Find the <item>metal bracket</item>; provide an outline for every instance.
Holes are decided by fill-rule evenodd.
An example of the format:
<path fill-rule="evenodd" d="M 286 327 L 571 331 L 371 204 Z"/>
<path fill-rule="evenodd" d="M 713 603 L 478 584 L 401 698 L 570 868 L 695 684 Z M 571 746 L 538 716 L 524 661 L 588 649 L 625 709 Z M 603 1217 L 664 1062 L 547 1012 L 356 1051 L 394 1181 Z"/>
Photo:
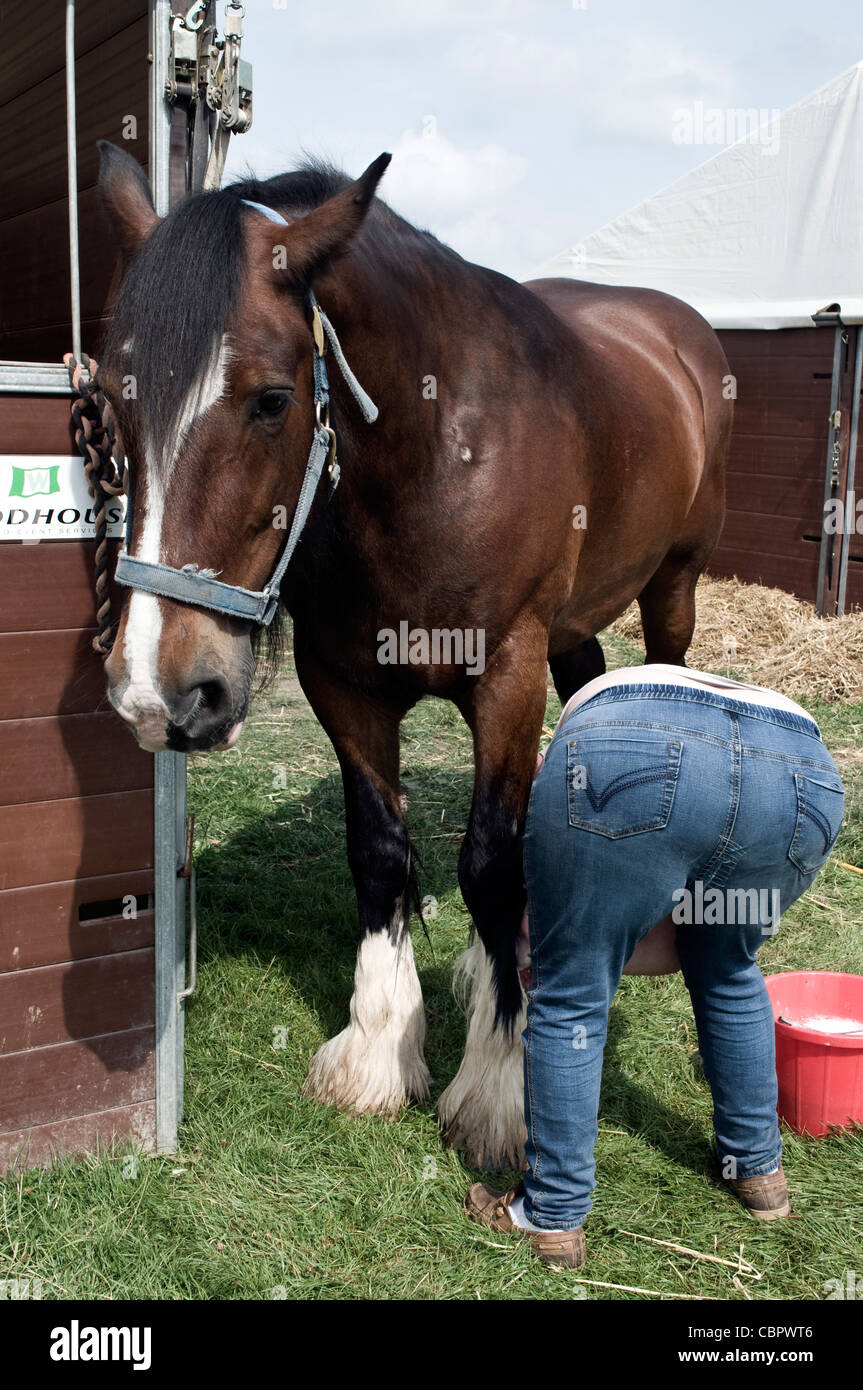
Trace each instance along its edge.
<path fill-rule="evenodd" d="M 184 100 L 195 101 L 197 97 L 198 83 L 198 39 L 197 30 L 201 27 L 203 17 L 198 24 L 190 23 L 196 10 L 206 8 L 199 4 L 192 6 L 185 17 L 173 16 L 171 28 L 171 45 L 169 71 L 165 86 L 168 101 L 174 103 L 182 96 Z"/>

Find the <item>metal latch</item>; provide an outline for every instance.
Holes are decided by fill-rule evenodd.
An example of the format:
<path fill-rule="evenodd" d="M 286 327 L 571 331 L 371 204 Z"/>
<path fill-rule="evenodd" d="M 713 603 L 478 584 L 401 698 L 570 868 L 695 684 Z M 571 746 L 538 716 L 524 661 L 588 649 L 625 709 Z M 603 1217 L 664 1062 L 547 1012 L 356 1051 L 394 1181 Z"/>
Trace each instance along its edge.
<path fill-rule="evenodd" d="M 171 49 L 169 74 L 166 84 L 166 94 L 169 101 L 176 102 L 180 93 L 180 83 L 184 88 L 189 87 L 189 94 L 193 100 L 197 97 L 198 79 L 198 30 L 201 26 L 202 19 L 195 23 L 196 10 L 203 8 L 199 5 L 193 5 L 185 16 L 178 15 L 173 18 L 171 29 Z"/>
<path fill-rule="evenodd" d="M 830 421 L 831 429 L 833 433 L 831 456 L 831 483 L 834 487 L 838 484 L 841 453 L 839 441 L 839 435 L 841 428 L 842 412 L 840 408 L 831 413 Z"/>
<path fill-rule="evenodd" d="M 252 125 L 252 65 L 240 57 L 245 9 L 238 0 L 229 0 L 224 19 L 224 38 L 215 42 L 209 49 L 206 88 L 206 100 L 209 107 L 218 112 L 221 128 L 236 134 L 244 133 Z"/>

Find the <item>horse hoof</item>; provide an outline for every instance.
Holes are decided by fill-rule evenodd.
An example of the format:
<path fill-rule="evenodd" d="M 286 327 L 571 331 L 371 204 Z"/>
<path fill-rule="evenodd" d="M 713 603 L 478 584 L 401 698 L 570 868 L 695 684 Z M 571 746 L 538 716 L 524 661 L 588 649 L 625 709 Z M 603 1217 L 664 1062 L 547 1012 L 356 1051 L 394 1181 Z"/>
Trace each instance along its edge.
<path fill-rule="evenodd" d="M 357 1113 L 375 1113 L 388 1116 L 396 1115 L 410 1100 L 426 1101 L 430 1093 L 430 1076 L 422 1054 L 422 1046 L 407 1047 L 403 1036 L 397 1038 L 385 1031 L 371 1040 L 356 1026 L 350 1025 L 337 1036 L 322 1045 L 312 1059 L 302 1092 L 305 1096 Z"/>

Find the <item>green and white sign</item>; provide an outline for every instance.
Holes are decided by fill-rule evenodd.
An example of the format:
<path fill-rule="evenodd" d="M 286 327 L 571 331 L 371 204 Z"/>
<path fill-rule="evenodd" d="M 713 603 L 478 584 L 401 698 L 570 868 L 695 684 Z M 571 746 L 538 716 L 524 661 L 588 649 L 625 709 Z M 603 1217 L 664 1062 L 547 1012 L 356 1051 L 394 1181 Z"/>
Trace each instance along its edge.
<path fill-rule="evenodd" d="M 80 457 L 0 455 L 0 540 L 92 539 L 94 532 L 94 501 L 89 495 L 83 464 Z M 113 538 L 123 537 L 126 499 L 119 496 L 111 499 L 108 509 L 108 535 Z"/>

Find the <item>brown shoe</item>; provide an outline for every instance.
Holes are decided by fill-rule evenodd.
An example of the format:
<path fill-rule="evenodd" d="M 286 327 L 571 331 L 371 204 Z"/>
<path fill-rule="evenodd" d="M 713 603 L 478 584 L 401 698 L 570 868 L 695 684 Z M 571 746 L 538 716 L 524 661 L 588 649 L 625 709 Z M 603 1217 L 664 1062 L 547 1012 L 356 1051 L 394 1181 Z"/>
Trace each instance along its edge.
<path fill-rule="evenodd" d="M 544 1264 L 580 1267 L 586 1262 L 586 1247 L 583 1227 L 559 1232 L 533 1232 L 522 1230 L 514 1224 L 508 1206 L 515 1198 L 524 1195 L 524 1184 L 520 1181 L 517 1186 L 503 1193 L 482 1183 L 473 1184 L 465 1199 L 464 1206 L 467 1215 L 496 1231 L 528 1239 L 532 1250 Z"/>
<path fill-rule="evenodd" d="M 786 1179 L 781 1165 L 775 1173 L 746 1178 L 728 1179 L 728 1184 L 752 1216 L 768 1221 L 790 1216 L 791 1210 Z"/>

